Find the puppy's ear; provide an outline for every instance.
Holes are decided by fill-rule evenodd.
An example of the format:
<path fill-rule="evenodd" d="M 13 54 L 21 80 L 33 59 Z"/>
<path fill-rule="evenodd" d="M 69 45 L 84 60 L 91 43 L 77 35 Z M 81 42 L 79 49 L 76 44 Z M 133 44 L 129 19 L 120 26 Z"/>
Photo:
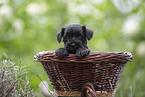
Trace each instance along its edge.
<path fill-rule="evenodd" d="M 82 28 L 87 39 L 90 40 L 92 37 L 94 32 L 90 29 L 88 28 L 84 25 L 83 24 Z"/>
<path fill-rule="evenodd" d="M 60 44 L 62 37 L 63 37 L 65 28 L 61 28 L 61 30 L 57 35 L 57 40 Z"/>

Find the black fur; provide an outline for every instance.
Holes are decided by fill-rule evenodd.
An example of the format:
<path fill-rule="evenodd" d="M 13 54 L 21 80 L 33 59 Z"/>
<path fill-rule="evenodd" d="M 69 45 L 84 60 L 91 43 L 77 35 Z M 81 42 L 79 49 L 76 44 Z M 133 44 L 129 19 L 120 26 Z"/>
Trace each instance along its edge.
<path fill-rule="evenodd" d="M 57 35 L 57 40 L 60 44 L 62 38 L 63 38 L 64 46 L 64 48 L 58 48 L 55 52 L 56 56 L 62 57 L 64 56 L 68 56 L 70 54 L 74 54 L 78 57 L 83 57 L 88 55 L 90 51 L 87 45 L 87 40 L 90 40 L 91 39 L 93 35 L 93 31 L 89 29 L 84 25 L 83 26 L 79 24 L 71 24 L 65 27 L 66 28 L 61 28 L 61 30 Z"/>

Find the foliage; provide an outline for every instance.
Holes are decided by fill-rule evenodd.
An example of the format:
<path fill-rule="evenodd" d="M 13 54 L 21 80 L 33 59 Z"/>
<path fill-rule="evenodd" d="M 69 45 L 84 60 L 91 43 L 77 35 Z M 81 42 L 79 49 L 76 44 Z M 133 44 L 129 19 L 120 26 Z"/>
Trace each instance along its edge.
<path fill-rule="evenodd" d="M 0 96 L 3 97 L 28 97 L 32 96 L 30 97 L 34 96 L 32 97 L 36 96 L 33 94 L 33 90 L 30 86 L 29 80 L 27 75 L 26 77 L 27 72 L 26 71 L 25 66 L 22 66 L 21 62 L 20 65 L 16 64 L 11 60 L 7 58 L 4 58 L 0 57 L 0 68 L 1 66 L 0 71 Z"/>
<path fill-rule="evenodd" d="M 132 53 L 134 58 L 133 62 L 127 64 L 119 81 L 116 96 L 119 97 L 144 97 L 145 95 L 144 91 L 145 91 L 144 77 L 145 71 L 145 59 L 144 61 L 145 55 L 145 4 L 145 0 L 1 0 L 0 3 L 0 49 L 6 52 L 7 54 L 16 56 L 17 58 L 21 58 L 24 60 L 24 64 L 27 64 L 27 68 L 34 72 L 38 73 L 41 78 L 47 81 L 49 80 L 45 72 L 40 63 L 33 62 L 33 56 L 41 51 L 50 50 L 55 50 L 64 44 L 58 44 L 56 40 L 56 35 L 60 30 L 60 28 L 65 26 L 71 23 L 76 23 L 85 24 L 89 28 L 90 28 L 94 31 L 94 35 L 92 40 L 88 42 L 89 48 L 93 51 L 127 51 Z M 40 96 L 41 94 L 38 89 L 38 85 L 40 81 L 34 74 L 30 73 L 30 77 L 35 93 Z"/>

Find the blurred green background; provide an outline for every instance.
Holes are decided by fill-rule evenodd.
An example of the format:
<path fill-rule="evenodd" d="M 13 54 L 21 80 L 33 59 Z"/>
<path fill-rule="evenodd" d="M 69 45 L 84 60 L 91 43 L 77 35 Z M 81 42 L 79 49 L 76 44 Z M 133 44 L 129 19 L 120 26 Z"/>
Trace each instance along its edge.
<path fill-rule="evenodd" d="M 23 60 L 23 64 L 26 65 L 29 72 L 30 80 L 35 93 L 39 97 L 43 97 L 39 88 L 39 84 L 41 81 L 33 72 L 37 73 L 41 78 L 51 84 L 40 62 L 34 62 L 33 57 L 34 55 L 41 51 L 51 50 L 55 50 L 63 45 L 63 43 L 59 44 L 56 39 L 56 35 L 60 30 L 60 28 L 72 23 L 80 23 L 81 25 L 85 24 L 86 26 L 94 31 L 94 35 L 92 39 L 88 42 L 89 48 L 93 51 L 117 51 L 115 52 L 123 51 L 127 51 L 132 53 L 134 58 L 133 62 L 128 62 L 118 83 L 117 91 L 115 97 L 145 97 L 145 1 L 143 0 L 0 0 L 0 49 L 1 54 L 4 52 L 11 56 L 17 59 L 21 58 Z"/>

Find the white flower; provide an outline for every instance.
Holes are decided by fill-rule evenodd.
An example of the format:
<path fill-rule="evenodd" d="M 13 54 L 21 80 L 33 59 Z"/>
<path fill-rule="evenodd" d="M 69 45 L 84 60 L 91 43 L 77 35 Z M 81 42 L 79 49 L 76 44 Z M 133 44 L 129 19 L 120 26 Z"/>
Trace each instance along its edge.
<path fill-rule="evenodd" d="M 124 22 L 122 30 L 123 31 L 125 35 L 132 36 L 136 35 L 137 34 L 138 34 L 140 28 L 139 24 L 140 26 L 140 18 L 141 17 L 137 16 L 132 15 L 134 16 L 129 16 L 125 22 Z"/>
<path fill-rule="evenodd" d="M 140 0 L 112 0 L 112 1 L 117 9 L 121 12 L 124 13 L 128 13 L 132 11 L 132 10 L 140 4 Z"/>
<path fill-rule="evenodd" d="M 77 12 L 77 4 L 73 2 L 69 2 L 68 5 L 68 9 L 67 7 L 68 11 L 69 12 L 72 14 L 76 14 Z"/>
<path fill-rule="evenodd" d="M 73 2 L 69 2 L 71 3 L 68 3 L 68 12 L 72 13 L 73 14 L 79 14 L 79 15 L 84 17 L 90 15 L 92 13 L 93 7 L 89 4 L 77 4 Z"/>
<path fill-rule="evenodd" d="M 3 60 L 3 62 L 5 65 L 8 61 L 9 60 Z"/>
<path fill-rule="evenodd" d="M 45 13 L 47 10 L 47 5 L 44 3 L 32 3 L 28 5 L 26 9 L 26 11 L 29 15 L 33 16 Z"/>
<path fill-rule="evenodd" d="M 92 9 L 92 6 L 88 4 L 80 4 L 78 7 L 78 13 L 82 16 L 86 16 L 91 14 L 92 12 L 91 13 Z"/>
<path fill-rule="evenodd" d="M 139 56 L 145 56 L 145 41 L 143 41 L 139 43 L 137 47 L 136 51 Z"/>
<path fill-rule="evenodd" d="M 14 70 L 19 70 L 19 66 L 14 66 Z"/>
<path fill-rule="evenodd" d="M 68 2 L 68 6 L 67 9 L 70 14 L 74 16 L 77 14 L 78 15 L 82 16 L 83 17 L 90 16 L 91 15 L 97 19 L 102 17 L 102 13 L 97 9 L 92 6 L 88 1 L 88 3 L 78 4 L 74 2 Z M 80 21 L 76 21 L 74 22 L 78 22 Z M 93 12 L 93 16 L 92 14 Z"/>
<path fill-rule="evenodd" d="M 1 6 L 0 9 L 0 16 L 8 18 L 12 16 L 13 11 L 11 7 L 9 5 L 5 4 Z"/>

